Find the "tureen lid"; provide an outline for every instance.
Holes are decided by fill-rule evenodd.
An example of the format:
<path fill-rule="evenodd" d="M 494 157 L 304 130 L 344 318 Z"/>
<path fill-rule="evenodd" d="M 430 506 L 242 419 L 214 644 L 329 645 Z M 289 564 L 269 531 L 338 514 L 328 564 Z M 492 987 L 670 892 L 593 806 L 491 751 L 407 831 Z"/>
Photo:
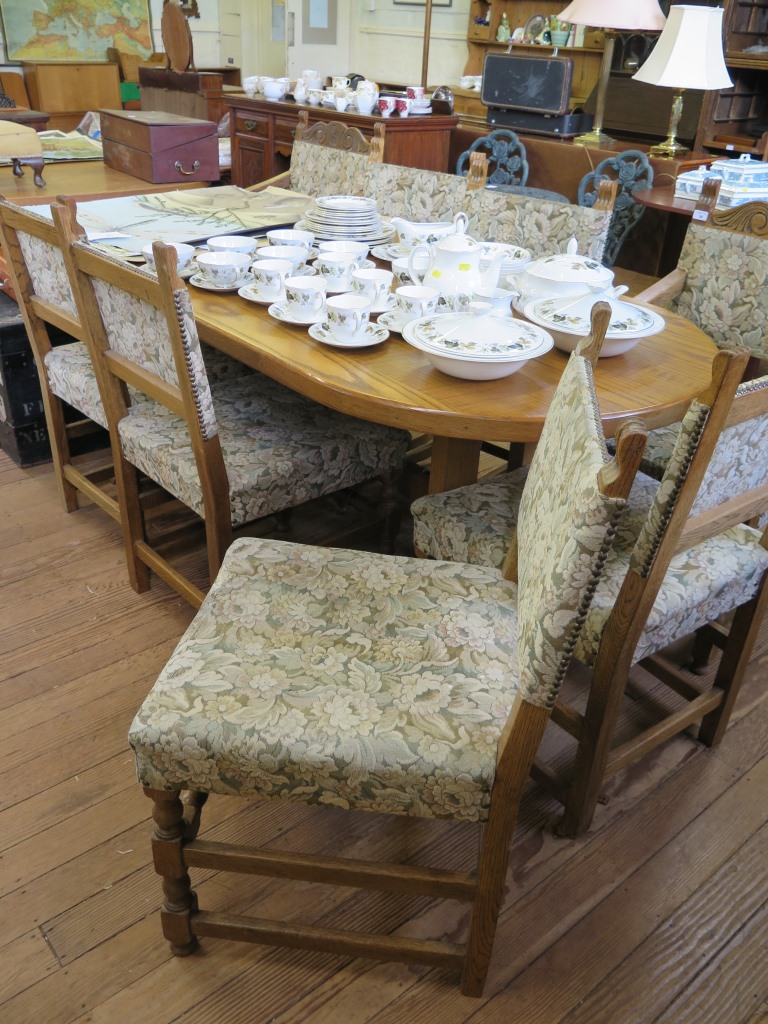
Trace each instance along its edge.
<path fill-rule="evenodd" d="M 568 244 L 566 252 L 543 257 L 529 264 L 526 268 L 527 273 L 549 280 L 557 281 L 582 283 L 586 285 L 609 281 L 613 279 L 613 272 L 591 257 L 578 254 L 576 238 L 572 238 Z"/>

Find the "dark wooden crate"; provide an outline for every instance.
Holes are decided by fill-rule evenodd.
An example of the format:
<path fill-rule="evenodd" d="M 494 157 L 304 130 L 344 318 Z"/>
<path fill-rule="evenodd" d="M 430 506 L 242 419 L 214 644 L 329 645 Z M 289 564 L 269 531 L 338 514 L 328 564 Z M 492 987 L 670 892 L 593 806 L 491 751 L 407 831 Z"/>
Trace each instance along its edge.
<path fill-rule="evenodd" d="M 43 405 L 37 369 L 17 302 L 0 292 L 0 422 L 7 422 L 16 426 L 39 423 L 43 416 Z"/>
<path fill-rule="evenodd" d="M 20 467 L 29 467 L 43 462 L 50 461 L 51 455 L 47 428 L 43 418 L 39 422 L 17 426 L 7 422 L 0 422 L 0 446 Z"/>

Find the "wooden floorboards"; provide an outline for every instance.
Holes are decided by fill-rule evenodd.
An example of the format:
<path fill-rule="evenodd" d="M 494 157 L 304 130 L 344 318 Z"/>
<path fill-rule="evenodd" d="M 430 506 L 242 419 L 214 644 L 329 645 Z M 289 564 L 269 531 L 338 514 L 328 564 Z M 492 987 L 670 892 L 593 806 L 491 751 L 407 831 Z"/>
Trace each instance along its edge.
<path fill-rule="evenodd" d="M 756 655 L 734 719 L 721 747 L 713 753 L 681 735 L 613 779 L 590 834 L 574 843 L 552 835 L 558 808 L 530 785 L 510 858 L 507 894 L 485 998 L 464 999 L 446 972 L 206 940 L 197 955 L 173 959 L 159 930 L 160 888 L 149 858 L 149 804 L 136 783 L 126 735 L 131 718 L 192 616 L 192 610 L 159 581 L 143 596 L 127 586 L 118 529 L 105 515 L 90 507 L 68 516 L 61 510 L 48 466 L 22 471 L 0 452 L 0 1022 L 7 1024 L 448 1024 L 768 1024 L 768 654 Z M 477 835 L 464 827 L 219 798 L 208 801 L 202 818 L 205 838 L 259 843 L 332 855 L 411 860 L 459 870 L 470 866 Z M 197 871 L 193 879 L 206 909 L 302 919 L 322 927 L 378 928 L 412 937 L 456 939 L 466 921 L 463 906 L 382 894 Z M 561 738 L 554 734 L 546 740 L 556 755 Z M 642 700 L 628 714 L 643 717 Z"/>

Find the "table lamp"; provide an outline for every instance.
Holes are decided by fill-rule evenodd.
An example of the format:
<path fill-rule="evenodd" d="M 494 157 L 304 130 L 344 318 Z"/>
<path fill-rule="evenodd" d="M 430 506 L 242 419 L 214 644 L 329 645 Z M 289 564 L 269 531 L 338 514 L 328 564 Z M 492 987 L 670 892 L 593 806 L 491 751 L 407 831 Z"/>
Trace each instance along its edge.
<path fill-rule="evenodd" d="M 665 18 L 657 0 L 574 0 L 557 16 L 559 20 L 578 25 L 586 25 L 604 29 L 606 35 L 598 82 L 595 117 L 592 131 L 575 138 L 573 143 L 588 146 L 599 146 L 612 143 L 613 139 L 602 131 L 605 101 L 617 31 L 648 32 L 661 31 L 665 23 Z"/>
<path fill-rule="evenodd" d="M 733 86 L 724 61 L 722 34 L 723 9 L 690 5 L 677 5 L 670 8 L 669 17 L 660 37 L 648 58 L 632 78 L 642 82 L 675 89 L 668 130 L 668 137 L 664 142 L 650 148 L 650 155 L 673 157 L 687 149 L 675 139 L 682 111 L 684 89 L 716 90 Z"/>

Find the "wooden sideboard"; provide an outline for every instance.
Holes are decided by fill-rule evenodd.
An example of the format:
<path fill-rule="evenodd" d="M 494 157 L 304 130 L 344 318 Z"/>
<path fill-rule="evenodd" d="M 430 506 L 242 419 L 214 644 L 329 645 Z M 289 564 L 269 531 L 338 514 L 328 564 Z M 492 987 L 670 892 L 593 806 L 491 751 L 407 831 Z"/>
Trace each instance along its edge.
<path fill-rule="evenodd" d="M 379 115 L 366 116 L 347 111 L 340 113 L 329 108 L 300 104 L 290 101 L 270 101 L 238 96 L 224 98 L 232 113 L 230 125 L 232 144 L 232 184 L 245 187 L 274 176 L 288 169 L 298 115 L 302 109 L 308 112 L 310 125 L 319 121 L 338 121 L 359 128 L 365 137 L 371 137 L 376 123 L 386 124 L 384 162 L 438 171 L 448 171 L 452 131 L 459 122 L 455 115 L 432 115 L 402 118 L 395 116 L 383 120 Z"/>

